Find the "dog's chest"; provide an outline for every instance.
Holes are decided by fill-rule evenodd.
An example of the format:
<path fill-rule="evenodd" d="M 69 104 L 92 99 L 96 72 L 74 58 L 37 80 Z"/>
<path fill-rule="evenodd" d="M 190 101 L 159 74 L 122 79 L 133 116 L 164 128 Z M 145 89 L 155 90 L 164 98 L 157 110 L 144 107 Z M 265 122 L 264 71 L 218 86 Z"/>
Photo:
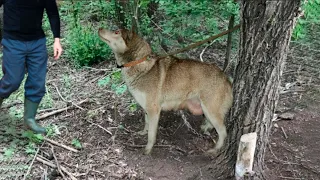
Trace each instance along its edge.
<path fill-rule="evenodd" d="M 143 92 L 139 90 L 135 89 L 133 89 L 129 87 L 129 90 L 132 95 L 139 105 L 144 109 L 146 108 L 146 93 Z"/>

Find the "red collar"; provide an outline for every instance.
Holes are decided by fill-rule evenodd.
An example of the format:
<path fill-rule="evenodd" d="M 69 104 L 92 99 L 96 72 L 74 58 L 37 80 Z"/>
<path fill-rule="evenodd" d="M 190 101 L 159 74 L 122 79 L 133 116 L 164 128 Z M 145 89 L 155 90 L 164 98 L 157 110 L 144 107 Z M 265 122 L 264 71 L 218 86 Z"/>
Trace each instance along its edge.
<path fill-rule="evenodd" d="M 120 65 L 116 66 L 119 68 L 128 67 L 134 66 L 145 61 L 146 59 L 147 61 L 147 56 L 146 56 L 141 59 L 129 62 L 125 64 L 118 66 Z"/>

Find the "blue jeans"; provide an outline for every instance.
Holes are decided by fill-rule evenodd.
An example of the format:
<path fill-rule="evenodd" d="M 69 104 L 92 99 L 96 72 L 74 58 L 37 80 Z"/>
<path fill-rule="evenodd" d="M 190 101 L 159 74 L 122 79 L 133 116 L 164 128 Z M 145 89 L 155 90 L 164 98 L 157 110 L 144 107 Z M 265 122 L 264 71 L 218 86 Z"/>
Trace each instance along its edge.
<path fill-rule="evenodd" d="M 25 98 L 33 102 L 39 103 L 44 95 L 46 91 L 45 86 L 47 67 L 48 54 L 47 52 L 46 41 L 45 37 L 40 39 L 31 41 L 23 41 L 8 39 L 2 39 L 3 51 L 3 57 L 2 68 L 4 76 L 0 79 L 0 97 L 5 98 L 9 97 L 12 93 L 18 89 L 24 77 L 26 70 L 28 74 L 25 85 Z"/>

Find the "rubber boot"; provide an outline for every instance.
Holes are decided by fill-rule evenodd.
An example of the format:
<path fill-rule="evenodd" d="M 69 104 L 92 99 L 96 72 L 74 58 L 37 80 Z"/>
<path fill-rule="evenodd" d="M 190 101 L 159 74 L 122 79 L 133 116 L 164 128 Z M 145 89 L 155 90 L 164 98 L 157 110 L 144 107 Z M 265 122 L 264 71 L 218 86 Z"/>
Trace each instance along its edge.
<path fill-rule="evenodd" d="M 46 130 L 45 128 L 41 126 L 36 123 L 35 118 L 39 104 L 31 101 L 27 99 L 25 99 L 24 106 L 24 121 L 27 126 L 33 131 L 38 134 L 46 134 Z"/>

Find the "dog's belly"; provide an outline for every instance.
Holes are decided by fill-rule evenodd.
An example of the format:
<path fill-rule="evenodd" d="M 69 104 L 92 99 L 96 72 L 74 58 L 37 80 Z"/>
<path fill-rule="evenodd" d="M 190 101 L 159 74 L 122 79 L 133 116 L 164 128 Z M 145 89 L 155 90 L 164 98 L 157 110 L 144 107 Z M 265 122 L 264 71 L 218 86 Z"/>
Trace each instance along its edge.
<path fill-rule="evenodd" d="M 194 98 L 192 99 L 188 99 L 183 101 L 175 100 L 170 101 L 166 101 L 161 104 L 161 109 L 167 111 L 171 110 L 175 110 L 188 109 L 192 114 L 197 115 L 202 115 L 203 113 L 200 101 L 198 99 Z"/>

